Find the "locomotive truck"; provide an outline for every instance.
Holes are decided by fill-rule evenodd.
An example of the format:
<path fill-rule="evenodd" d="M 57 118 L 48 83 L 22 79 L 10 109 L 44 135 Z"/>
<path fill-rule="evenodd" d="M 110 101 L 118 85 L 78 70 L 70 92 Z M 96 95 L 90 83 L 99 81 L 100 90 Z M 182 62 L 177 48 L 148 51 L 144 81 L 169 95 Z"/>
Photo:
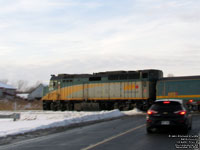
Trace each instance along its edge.
<path fill-rule="evenodd" d="M 144 110 L 148 108 L 153 102 L 156 98 L 156 82 L 163 77 L 163 72 L 160 70 L 151 69 L 149 70 L 127 71 L 112 71 L 102 72 L 90 74 L 64 74 L 52 75 L 50 81 L 49 86 L 44 89 L 43 104 L 43 109 L 46 110 L 63 110 L 61 111 L 68 110 L 110 110 L 114 109 L 127 110 L 133 109 L 135 107 Z"/>

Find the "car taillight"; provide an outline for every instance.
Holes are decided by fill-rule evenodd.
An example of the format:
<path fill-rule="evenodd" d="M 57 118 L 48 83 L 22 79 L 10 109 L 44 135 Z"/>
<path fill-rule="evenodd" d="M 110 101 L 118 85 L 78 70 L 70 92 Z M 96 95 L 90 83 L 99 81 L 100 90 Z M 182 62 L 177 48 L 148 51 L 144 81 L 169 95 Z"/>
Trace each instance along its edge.
<path fill-rule="evenodd" d="M 148 115 L 157 114 L 159 112 L 152 110 L 148 110 L 147 113 Z"/>
<path fill-rule="evenodd" d="M 162 103 L 166 104 L 170 104 L 170 101 L 165 101 Z"/>
<path fill-rule="evenodd" d="M 188 112 L 184 110 L 180 110 L 180 111 L 173 112 L 176 114 L 180 115 L 184 115 Z"/>
<path fill-rule="evenodd" d="M 190 98 L 189 103 L 191 103 L 195 100 L 191 99 Z"/>

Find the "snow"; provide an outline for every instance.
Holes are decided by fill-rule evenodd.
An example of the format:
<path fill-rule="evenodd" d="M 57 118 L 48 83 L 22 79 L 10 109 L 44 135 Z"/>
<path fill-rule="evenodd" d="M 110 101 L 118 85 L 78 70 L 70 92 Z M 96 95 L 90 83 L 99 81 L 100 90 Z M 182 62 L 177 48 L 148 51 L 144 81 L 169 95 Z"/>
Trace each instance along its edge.
<path fill-rule="evenodd" d="M 25 93 L 21 94 L 17 94 L 17 96 L 23 98 L 23 99 L 27 99 L 29 94 L 28 93 Z"/>
<path fill-rule="evenodd" d="M 121 112 L 126 115 L 141 115 L 145 113 L 137 109 L 132 109 L 134 110 L 126 111 Z"/>
<path fill-rule="evenodd" d="M 59 111 L 58 112 L 46 111 L 21 111 L 16 113 L 20 113 L 20 119 L 17 121 L 13 121 L 13 119 L 0 119 L 0 137 L 5 137 L 9 135 L 14 135 L 21 134 L 42 129 L 71 125 L 71 124 L 80 123 L 91 121 L 113 118 L 122 116 L 126 115 L 130 115 L 145 114 L 139 111 L 134 109 L 135 110 L 121 112 L 118 110 L 107 111 L 93 112 L 87 112 L 67 111 L 63 112 Z M 8 115 L 14 113 L 12 112 L 8 112 L 2 111 L 1 110 L 0 115 Z"/>

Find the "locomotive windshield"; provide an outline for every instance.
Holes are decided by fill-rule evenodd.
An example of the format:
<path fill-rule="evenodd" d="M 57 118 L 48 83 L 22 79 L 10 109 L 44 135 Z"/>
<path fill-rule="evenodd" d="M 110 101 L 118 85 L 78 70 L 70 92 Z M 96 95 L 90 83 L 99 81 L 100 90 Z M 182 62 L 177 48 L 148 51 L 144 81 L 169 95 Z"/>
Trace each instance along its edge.
<path fill-rule="evenodd" d="M 57 81 L 51 80 L 50 80 L 49 87 L 49 91 L 55 90 L 53 89 L 56 87 L 57 83 Z"/>

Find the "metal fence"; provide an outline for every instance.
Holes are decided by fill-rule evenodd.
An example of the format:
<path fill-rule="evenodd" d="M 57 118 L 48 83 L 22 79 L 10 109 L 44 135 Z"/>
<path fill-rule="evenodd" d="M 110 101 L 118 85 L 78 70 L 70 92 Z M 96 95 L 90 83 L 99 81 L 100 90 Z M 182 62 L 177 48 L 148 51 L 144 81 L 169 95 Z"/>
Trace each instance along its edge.
<path fill-rule="evenodd" d="M 15 113 L 7 115 L 1 114 L 0 115 L 0 119 L 9 119 L 10 118 L 14 120 L 12 121 L 16 121 L 20 119 L 20 113 Z"/>

